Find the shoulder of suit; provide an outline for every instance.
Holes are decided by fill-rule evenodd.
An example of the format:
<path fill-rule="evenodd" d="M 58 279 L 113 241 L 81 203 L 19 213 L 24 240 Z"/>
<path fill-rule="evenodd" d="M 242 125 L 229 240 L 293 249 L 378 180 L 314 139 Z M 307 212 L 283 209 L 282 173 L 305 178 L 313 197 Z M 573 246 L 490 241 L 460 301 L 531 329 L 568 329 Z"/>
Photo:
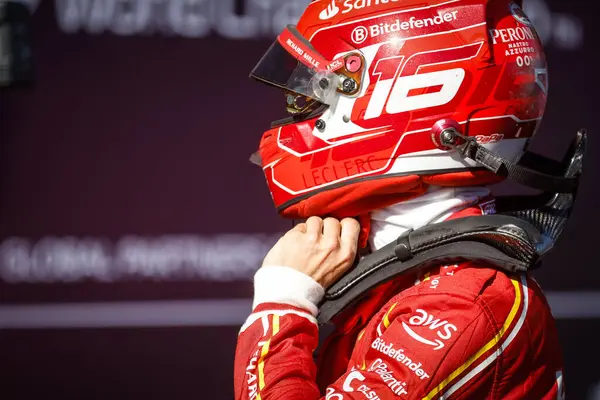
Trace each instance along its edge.
<path fill-rule="evenodd" d="M 479 264 L 469 263 L 465 264 L 442 267 L 429 274 L 425 274 L 412 286 L 400 291 L 389 300 L 383 308 L 384 312 L 394 304 L 414 304 L 416 308 L 420 304 L 430 303 L 432 300 L 436 302 L 452 304 L 459 300 L 461 304 L 473 303 L 473 308 L 490 314 L 503 314 L 511 312 L 515 304 L 522 304 L 524 297 L 543 297 L 541 290 L 529 290 L 529 286 L 535 285 L 532 279 L 520 274 L 510 275 L 504 272 Z M 536 306 L 545 304 L 545 300 L 541 301 L 535 301 Z"/>

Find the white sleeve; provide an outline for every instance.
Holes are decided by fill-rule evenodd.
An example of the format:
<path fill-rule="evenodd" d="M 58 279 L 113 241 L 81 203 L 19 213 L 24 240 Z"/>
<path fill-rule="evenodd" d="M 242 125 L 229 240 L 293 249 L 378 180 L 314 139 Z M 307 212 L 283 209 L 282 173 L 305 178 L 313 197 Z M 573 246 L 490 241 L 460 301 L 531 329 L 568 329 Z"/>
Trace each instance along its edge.
<path fill-rule="evenodd" d="M 268 266 L 259 269 L 255 275 L 254 280 L 254 294 L 253 309 L 258 305 L 264 303 L 278 303 L 287 304 L 308 310 L 315 318 L 318 313 L 318 305 L 324 297 L 325 292 L 323 287 L 307 275 L 290 267 Z"/>

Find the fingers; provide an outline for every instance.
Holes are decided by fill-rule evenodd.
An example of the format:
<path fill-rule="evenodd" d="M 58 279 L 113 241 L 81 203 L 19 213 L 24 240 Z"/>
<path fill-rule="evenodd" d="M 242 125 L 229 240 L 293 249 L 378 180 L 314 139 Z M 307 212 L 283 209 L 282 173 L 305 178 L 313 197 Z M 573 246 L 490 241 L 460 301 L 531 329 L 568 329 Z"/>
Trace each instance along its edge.
<path fill-rule="evenodd" d="M 341 228 L 341 242 L 342 246 L 352 246 L 356 247 L 358 241 L 360 230 L 360 225 L 356 219 L 352 218 L 345 218 L 340 222 Z"/>
<path fill-rule="evenodd" d="M 303 223 L 298 224 L 280 239 L 267 254 L 263 262 L 263 266 L 285 266 L 301 272 L 310 277 L 326 289 L 341 277 L 352 265 L 356 257 L 358 239 L 360 231 L 359 223 L 354 219 L 349 218 L 339 221 L 334 218 L 323 219 L 316 217 L 311 217 Z"/>
<path fill-rule="evenodd" d="M 341 254 L 344 259 L 349 259 L 353 260 L 357 251 L 357 246 L 360 230 L 360 226 L 357 220 L 352 218 L 344 218 L 341 222 L 334 218 L 327 218 L 324 220 L 318 217 L 309 217 L 306 221 L 295 226 L 291 231 L 299 232 L 307 235 L 308 240 L 315 244 L 320 243 L 319 247 L 325 249 L 329 252 L 341 250 Z"/>
<path fill-rule="evenodd" d="M 323 231 L 323 220 L 318 217 L 310 217 L 306 222 L 306 233 L 309 237 L 315 241 L 318 241 Z"/>
<path fill-rule="evenodd" d="M 356 219 L 350 218 L 345 218 L 340 222 L 341 229 L 340 246 L 345 255 L 346 254 L 353 260 L 356 254 L 358 245 L 358 241 L 360 232 L 360 225 Z"/>
<path fill-rule="evenodd" d="M 341 233 L 341 227 L 340 223 L 337 219 L 331 218 L 326 218 L 323 222 L 323 234 L 326 239 L 333 240 L 337 243 L 339 240 Z"/>
<path fill-rule="evenodd" d="M 302 233 L 306 233 L 307 229 L 306 223 L 299 223 L 293 227 L 291 231 L 297 231 Z"/>
<path fill-rule="evenodd" d="M 341 221 L 334 218 L 330 218 L 322 219 L 318 217 L 310 217 L 304 223 L 300 223 L 293 227 L 292 231 L 297 231 L 308 234 L 318 241 L 323 238 L 328 242 L 340 243 L 345 230 L 347 236 L 346 240 L 349 243 L 358 240 L 358 235 L 360 228 L 359 222 L 352 218 L 347 218 Z"/>

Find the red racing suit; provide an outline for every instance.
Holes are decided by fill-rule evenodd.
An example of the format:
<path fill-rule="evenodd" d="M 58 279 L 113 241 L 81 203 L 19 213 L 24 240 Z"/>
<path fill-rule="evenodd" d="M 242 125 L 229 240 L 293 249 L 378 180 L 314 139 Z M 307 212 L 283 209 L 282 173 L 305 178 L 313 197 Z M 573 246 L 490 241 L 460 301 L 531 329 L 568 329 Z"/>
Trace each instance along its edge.
<path fill-rule="evenodd" d="M 480 265 L 464 264 L 434 268 L 422 277 L 406 276 L 376 288 L 355 307 L 344 311 L 336 320 L 336 330 L 322 346 L 317 364 L 312 357 L 320 339 L 315 308 L 298 306 L 297 302 L 284 299 L 258 304 L 242 328 L 238 340 L 234 371 L 235 400 L 298 399 L 344 400 L 349 399 L 564 399 L 562 360 L 554 321 L 542 291 L 531 277 L 524 275 L 511 275 Z"/>

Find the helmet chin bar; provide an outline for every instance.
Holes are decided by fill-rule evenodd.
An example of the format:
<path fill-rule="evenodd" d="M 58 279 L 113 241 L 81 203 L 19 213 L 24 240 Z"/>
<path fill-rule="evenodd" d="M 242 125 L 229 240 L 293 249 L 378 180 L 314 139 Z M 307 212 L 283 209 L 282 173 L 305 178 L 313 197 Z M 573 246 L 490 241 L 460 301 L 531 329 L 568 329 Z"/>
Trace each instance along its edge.
<path fill-rule="evenodd" d="M 562 232 L 574 205 L 580 177 L 582 173 L 583 162 L 587 141 L 586 130 L 579 130 L 569 149 L 561 162 L 556 161 L 531 152 L 525 152 L 518 164 L 514 163 L 492 152 L 476 142 L 475 138 L 462 135 L 457 128 L 457 124 L 445 123 L 436 125 L 432 131 L 432 139 L 438 147 L 456 151 L 462 158 L 475 161 L 479 165 L 499 175 L 528 187 L 542 191 L 542 194 L 525 196 L 506 196 L 497 198 L 497 209 L 500 214 L 515 216 L 528 222 L 539 230 L 545 240 L 537 245 L 537 252 L 541 257 L 551 249 Z"/>

